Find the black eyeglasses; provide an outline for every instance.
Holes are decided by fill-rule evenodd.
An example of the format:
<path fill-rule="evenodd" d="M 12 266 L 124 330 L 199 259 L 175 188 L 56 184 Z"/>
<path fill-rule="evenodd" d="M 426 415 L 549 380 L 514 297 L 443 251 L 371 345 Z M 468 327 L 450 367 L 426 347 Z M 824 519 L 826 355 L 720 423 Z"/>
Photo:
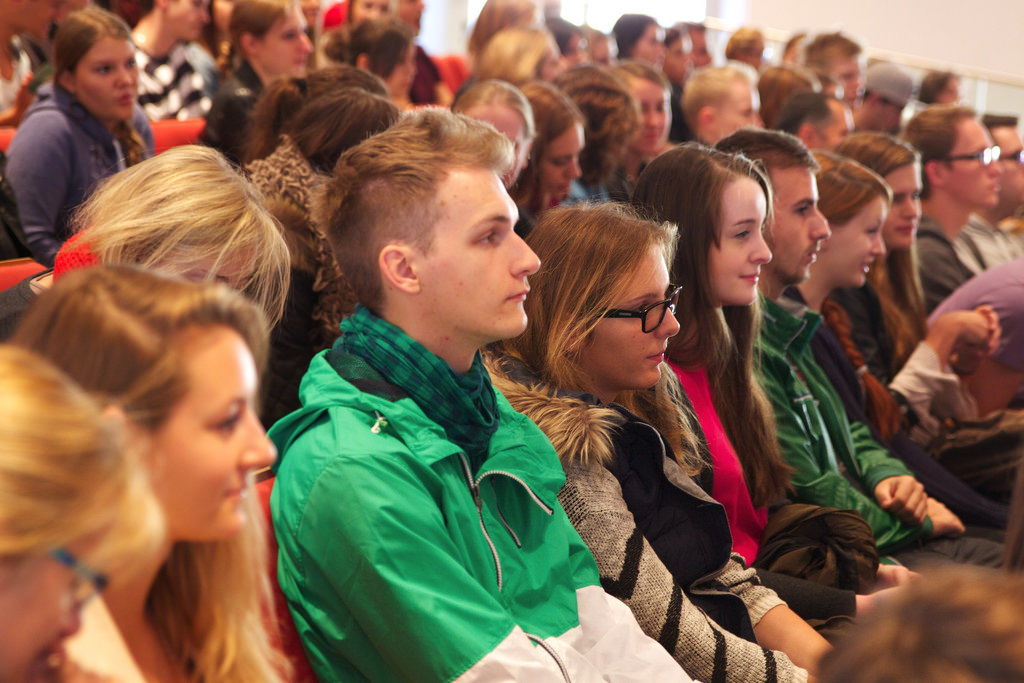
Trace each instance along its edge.
<path fill-rule="evenodd" d="M 1024 148 L 1014 153 L 1009 154 L 1003 153 L 1001 150 L 999 160 L 1004 161 L 1011 162 L 1019 164 L 1024 164 Z"/>
<path fill-rule="evenodd" d="M 973 153 L 957 155 L 944 158 L 943 161 L 950 162 L 960 160 L 967 160 L 979 161 L 982 166 L 988 166 L 992 163 L 1000 159 L 1000 149 L 997 145 Z"/>
<path fill-rule="evenodd" d="M 671 291 L 666 299 L 635 310 L 609 309 L 603 314 L 602 318 L 640 318 L 643 333 L 650 333 L 657 329 L 663 321 L 667 311 L 671 311 L 674 314 L 682 286 L 674 286 L 670 285 Z"/>
<path fill-rule="evenodd" d="M 49 554 L 51 558 L 72 570 L 75 575 L 75 580 L 70 589 L 70 596 L 75 606 L 80 608 L 102 592 L 110 582 L 107 576 L 86 566 L 71 553 L 63 548 L 54 548 Z"/>

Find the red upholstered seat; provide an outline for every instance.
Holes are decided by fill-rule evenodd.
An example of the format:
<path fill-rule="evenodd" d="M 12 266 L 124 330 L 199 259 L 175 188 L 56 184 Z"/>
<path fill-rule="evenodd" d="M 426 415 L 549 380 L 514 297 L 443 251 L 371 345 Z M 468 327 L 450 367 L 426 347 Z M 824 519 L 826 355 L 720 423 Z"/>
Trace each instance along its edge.
<path fill-rule="evenodd" d="M 272 525 L 270 511 L 270 497 L 275 479 L 272 476 L 257 483 L 255 488 L 259 497 L 259 501 L 268 527 L 269 566 L 274 604 L 274 617 L 277 623 L 281 639 L 279 643 L 275 643 L 293 665 L 293 674 L 290 680 L 296 683 L 316 683 L 317 680 L 307 659 L 288 607 L 286 599 L 279 587 L 277 579 L 277 567 L 278 547 Z"/>
<path fill-rule="evenodd" d="M 45 269 L 45 266 L 29 258 L 20 258 L 0 261 L 0 291 L 4 290 L 17 284 L 27 277 Z"/>
<path fill-rule="evenodd" d="M 458 54 L 439 56 L 431 57 L 437 67 L 442 79 L 453 94 L 457 93 L 469 76 L 469 71 L 466 65 L 465 57 Z"/>
<path fill-rule="evenodd" d="M 155 121 L 150 123 L 154 138 L 155 153 L 158 154 L 172 147 L 196 143 L 205 125 L 205 119 L 196 119 Z"/>
<path fill-rule="evenodd" d="M 6 152 L 12 140 L 17 129 L 14 127 L 0 127 L 0 151 Z"/>

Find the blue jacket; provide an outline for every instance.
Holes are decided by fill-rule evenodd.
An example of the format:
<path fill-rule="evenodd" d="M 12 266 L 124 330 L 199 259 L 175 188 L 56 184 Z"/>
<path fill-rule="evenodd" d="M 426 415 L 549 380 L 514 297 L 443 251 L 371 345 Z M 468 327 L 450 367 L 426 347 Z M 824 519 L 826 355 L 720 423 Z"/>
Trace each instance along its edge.
<path fill-rule="evenodd" d="M 69 223 L 73 211 L 94 191 L 101 181 L 125 167 L 112 133 L 67 91 L 48 82 L 40 87 L 35 101 L 28 110 L 13 139 L 8 152 L 7 174 L 14 191 L 22 224 L 34 259 L 50 267 L 61 245 L 70 235 Z M 149 157 L 154 148 L 152 131 L 142 110 L 136 105 L 132 125 L 141 137 Z"/>

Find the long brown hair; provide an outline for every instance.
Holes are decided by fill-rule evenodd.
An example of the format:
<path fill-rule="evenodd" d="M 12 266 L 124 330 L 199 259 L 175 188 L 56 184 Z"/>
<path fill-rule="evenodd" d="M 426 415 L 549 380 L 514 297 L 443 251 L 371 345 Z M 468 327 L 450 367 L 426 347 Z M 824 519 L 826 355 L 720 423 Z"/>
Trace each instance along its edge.
<path fill-rule="evenodd" d="M 69 273 L 40 295 L 23 317 L 12 342 L 34 350 L 58 366 L 88 392 L 123 409 L 130 423 L 147 434 L 159 428 L 188 391 L 188 345 L 182 343 L 183 336 L 193 331 L 226 326 L 240 335 L 260 366 L 266 356 L 268 342 L 265 318 L 257 307 L 226 286 L 175 280 L 125 266 L 95 266 Z M 272 649 L 264 620 L 271 604 L 267 571 L 266 528 L 250 482 L 242 507 L 247 521 L 234 538 L 209 542 L 176 541 L 148 594 L 146 608 L 153 625 L 174 661 L 193 668 L 194 680 L 239 683 L 258 681 L 277 682 L 288 668 Z"/>
<path fill-rule="evenodd" d="M 667 264 L 671 263 L 676 239 L 675 225 L 645 220 L 626 206 L 610 204 L 557 208 L 544 212 L 528 239 L 528 243 L 542 261 L 541 271 L 530 277 L 531 293 L 524 306 L 530 323 L 524 333 L 496 345 L 497 351 L 522 361 L 546 384 L 555 388 L 582 391 L 593 390 L 579 362 L 581 352 L 604 313 L 620 299 L 630 279 L 654 246 L 662 250 Z M 679 389 L 678 380 L 668 367 L 664 367 L 659 381 L 653 390 L 634 390 L 621 393 L 615 401 L 652 423 L 669 441 L 681 466 L 691 474 L 700 471 L 701 461 L 697 456 L 691 415 L 686 414 L 677 400 Z"/>
<path fill-rule="evenodd" d="M 527 164 L 510 193 L 518 205 L 538 214 L 549 207 L 540 205 L 542 199 L 540 195 L 540 165 L 544 160 L 549 145 L 575 125 L 585 126 L 585 121 L 583 115 L 571 100 L 563 93 L 552 85 L 539 82 L 532 82 L 522 86 L 521 91 L 528 101 L 533 114 L 536 133 Z"/>
<path fill-rule="evenodd" d="M 59 84 L 61 76 L 66 73 L 73 73 L 82 59 L 90 51 L 92 47 L 105 38 L 113 38 L 123 40 L 133 45 L 131 32 L 127 24 L 117 15 L 97 7 L 86 7 L 67 16 L 60 24 L 53 40 L 54 58 L 54 82 Z M 131 166 L 147 158 L 147 151 L 141 137 L 131 124 L 131 120 L 118 122 L 113 131 L 114 136 L 122 149 L 126 166 Z"/>
<path fill-rule="evenodd" d="M 770 405 L 756 377 L 756 356 L 754 352 L 761 316 L 757 302 L 749 306 L 716 306 L 712 300 L 708 262 L 711 249 L 719 245 L 723 194 L 727 185 L 739 178 L 753 179 L 763 190 L 769 212 L 772 206 L 771 184 L 761 166 L 745 157 L 712 150 L 697 143 L 690 143 L 658 155 L 641 173 L 633 197 L 634 203 L 648 212 L 653 218 L 675 222 L 679 227 L 680 238 L 672 268 L 674 282 L 684 285 L 676 312 L 684 328 L 669 342 L 668 357 L 681 367 L 706 367 L 716 411 L 741 463 L 751 499 L 758 508 L 776 500 L 788 487 L 791 468 L 782 460 Z"/>
<path fill-rule="evenodd" d="M 889 370 L 891 377 L 901 368 L 927 332 L 926 311 L 917 265 L 916 244 L 908 250 L 888 251 L 884 259 L 876 260 L 868 272 L 867 280 L 879 297 L 882 309 L 883 323 L 893 346 L 893 355 Z M 887 134 L 863 132 L 848 136 L 838 145 L 835 151 L 860 163 L 883 177 L 902 167 L 920 163 L 920 155 L 912 146 Z"/>

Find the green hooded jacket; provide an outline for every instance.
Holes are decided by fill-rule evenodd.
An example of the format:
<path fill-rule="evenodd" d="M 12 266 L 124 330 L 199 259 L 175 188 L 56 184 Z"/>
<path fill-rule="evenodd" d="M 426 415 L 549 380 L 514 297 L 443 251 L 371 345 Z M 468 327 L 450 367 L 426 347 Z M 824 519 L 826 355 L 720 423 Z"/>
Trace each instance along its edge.
<path fill-rule="evenodd" d="M 859 512 L 872 528 L 880 554 L 895 552 L 932 535 L 931 519 L 918 526 L 906 524 L 879 506 L 873 496 L 874 488 L 885 478 L 911 474 L 905 465 L 889 455 L 888 450 L 873 439 L 866 425 L 849 421 L 839 397 L 813 356 L 810 341 L 821 320 L 821 316 L 796 302 L 783 302 L 790 310 L 762 296 L 761 305 L 764 318 L 759 341 L 761 382 L 773 405 L 782 455 L 793 468 L 792 482 L 798 499 L 803 502 Z"/>

